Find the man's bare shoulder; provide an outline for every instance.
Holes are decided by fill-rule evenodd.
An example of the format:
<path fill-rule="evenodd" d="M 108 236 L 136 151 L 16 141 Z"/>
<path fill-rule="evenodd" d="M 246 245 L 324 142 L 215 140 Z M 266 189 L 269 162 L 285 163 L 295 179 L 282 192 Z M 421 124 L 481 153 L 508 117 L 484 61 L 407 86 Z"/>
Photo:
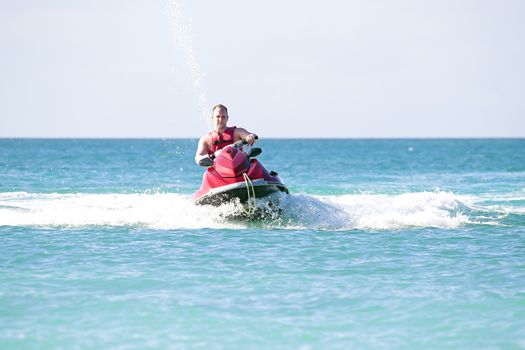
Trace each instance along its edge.
<path fill-rule="evenodd" d="M 245 129 L 241 127 L 236 127 L 234 131 L 234 135 L 237 139 L 241 139 L 245 137 L 248 133 L 249 132 Z"/>
<path fill-rule="evenodd" d="M 209 135 L 204 135 L 200 137 L 199 142 L 200 144 L 205 143 L 207 143 L 208 139 L 209 139 L 208 136 Z"/>

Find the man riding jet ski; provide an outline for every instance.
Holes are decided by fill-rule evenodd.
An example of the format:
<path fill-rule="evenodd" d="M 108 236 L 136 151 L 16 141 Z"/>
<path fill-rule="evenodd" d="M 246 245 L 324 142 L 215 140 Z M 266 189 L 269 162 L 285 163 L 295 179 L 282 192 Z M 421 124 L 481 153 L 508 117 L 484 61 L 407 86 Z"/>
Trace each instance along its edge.
<path fill-rule="evenodd" d="M 242 149 L 243 144 L 254 145 L 258 136 L 241 128 L 227 127 L 228 115 L 227 108 L 222 105 L 213 106 L 213 116 L 214 130 L 200 139 L 195 158 L 197 165 L 209 167 L 204 174 L 201 188 L 193 197 L 196 204 L 205 204 L 218 205 L 236 198 L 242 203 L 246 202 L 250 205 L 255 198 L 263 197 L 275 192 L 283 192 L 288 193 L 288 189 L 281 180 L 276 172 L 268 171 L 255 157 L 262 152 L 260 148 L 253 148 L 246 154 Z"/>
<path fill-rule="evenodd" d="M 223 104 L 218 104 L 212 108 L 213 115 L 212 117 L 214 126 L 214 130 L 200 138 L 195 158 L 196 163 L 200 165 L 200 161 L 211 156 L 217 151 L 228 145 L 240 140 L 245 140 L 251 147 L 256 141 L 257 135 L 249 132 L 243 128 L 231 127 L 227 127 L 227 122 L 229 118 L 227 109 Z"/>

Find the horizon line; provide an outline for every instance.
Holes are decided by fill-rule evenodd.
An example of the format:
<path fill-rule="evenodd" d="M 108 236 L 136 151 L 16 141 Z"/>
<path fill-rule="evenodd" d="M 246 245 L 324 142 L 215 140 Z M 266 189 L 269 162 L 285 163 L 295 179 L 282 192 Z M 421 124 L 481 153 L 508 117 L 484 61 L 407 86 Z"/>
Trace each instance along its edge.
<path fill-rule="evenodd" d="M 409 139 L 414 140 L 473 140 L 477 139 L 481 140 L 510 139 L 518 140 L 521 139 L 525 139 L 525 136 L 384 136 L 344 137 L 338 136 L 328 137 L 324 136 L 318 137 L 304 136 L 300 137 L 294 136 L 286 136 L 284 137 L 266 137 L 262 139 L 280 140 L 284 139 L 295 140 L 397 140 L 405 140 Z M 130 137 L 112 136 L 108 137 L 88 136 L 19 136 L 9 137 L 11 136 L 0 136 L 0 140 L 30 139 L 39 140 L 165 140 L 169 139 L 174 140 L 197 140 L 201 137 L 146 137 L 134 136 Z"/>

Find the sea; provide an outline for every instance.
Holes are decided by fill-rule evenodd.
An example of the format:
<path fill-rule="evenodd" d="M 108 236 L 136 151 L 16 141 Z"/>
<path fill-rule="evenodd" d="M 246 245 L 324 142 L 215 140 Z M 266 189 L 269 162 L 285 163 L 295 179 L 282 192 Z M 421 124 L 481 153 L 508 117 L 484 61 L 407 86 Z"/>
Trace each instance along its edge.
<path fill-rule="evenodd" d="M 0 349 L 487 349 L 525 349 L 525 139 L 261 139 L 256 145 L 264 150 L 258 158 L 269 170 L 277 171 L 291 192 L 255 203 L 261 208 L 277 202 L 280 209 L 261 216 L 232 219 L 231 214 L 243 209 L 239 203 L 227 203 L 220 207 L 194 206 L 191 195 L 198 190 L 205 169 L 193 163 L 197 139 L 0 139 Z"/>

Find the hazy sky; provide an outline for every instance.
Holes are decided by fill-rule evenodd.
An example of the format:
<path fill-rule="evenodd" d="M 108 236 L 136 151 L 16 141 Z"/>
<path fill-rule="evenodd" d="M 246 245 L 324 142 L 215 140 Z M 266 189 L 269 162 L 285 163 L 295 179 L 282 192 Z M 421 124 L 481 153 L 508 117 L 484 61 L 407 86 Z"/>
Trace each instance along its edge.
<path fill-rule="evenodd" d="M 113 0 L 96 1 L 64 0 L 0 0 L 0 137 L 198 137 L 209 128 L 202 111 L 217 103 L 227 104 L 231 122 L 267 137 L 525 137 L 525 1 L 440 0 L 278 1 L 227 1 Z"/>

